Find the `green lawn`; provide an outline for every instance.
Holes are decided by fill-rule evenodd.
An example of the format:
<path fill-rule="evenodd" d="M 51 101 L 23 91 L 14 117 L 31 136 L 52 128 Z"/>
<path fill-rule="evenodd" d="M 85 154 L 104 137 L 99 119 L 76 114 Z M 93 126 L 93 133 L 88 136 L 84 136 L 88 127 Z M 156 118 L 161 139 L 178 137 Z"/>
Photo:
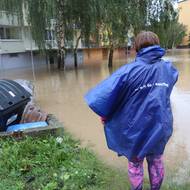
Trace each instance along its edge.
<path fill-rule="evenodd" d="M 57 138 L 53 136 L 49 135 L 43 137 L 37 138 L 28 137 L 20 141 L 16 141 L 13 139 L 0 140 L 0 190 L 36 190 L 40 189 L 45 190 L 77 190 L 81 189 L 86 190 L 96 190 L 111 189 L 116 190 L 128 189 L 127 176 L 121 174 L 115 170 L 107 167 L 97 159 L 94 153 L 84 148 L 80 148 L 79 142 L 73 140 L 67 133 L 64 136 Z"/>
<path fill-rule="evenodd" d="M 81 190 L 130 190 L 127 178 L 127 174 L 107 166 L 99 160 L 93 152 L 88 149 L 80 147 L 80 143 L 72 138 L 71 136 L 65 133 L 64 135 L 59 135 L 59 137 L 48 135 L 41 137 L 28 137 L 18 141 L 10 138 L 0 140 L 0 190 Z M 190 189 L 190 186 L 186 186 L 180 187 L 174 184 L 166 185 L 161 189 L 166 190 L 186 190 Z M 146 181 L 145 185 L 145 189 L 148 189 L 148 184 Z"/>

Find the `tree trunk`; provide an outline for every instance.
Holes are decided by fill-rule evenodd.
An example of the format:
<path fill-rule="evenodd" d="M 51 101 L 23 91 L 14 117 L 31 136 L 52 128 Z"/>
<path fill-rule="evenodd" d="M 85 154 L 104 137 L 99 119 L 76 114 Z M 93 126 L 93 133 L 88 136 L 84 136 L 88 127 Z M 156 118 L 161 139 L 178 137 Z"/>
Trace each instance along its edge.
<path fill-rule="evenodd" d="M 50 65 L 54 64 L 54 57 L 52 55 L 49 57 L 49 61 Z"/>
<path fill-rule="evenodd" d="M 108 61 L 108 65 L 109 69 L 111 67 L 113 67 L 113 55 L 114 51 L 113 38 L 112 33 L 108 28 L 108 32 L 109 46 L 109 52 Z"/>
<path fill-rule="evenodd" d="M 77 51 L 77 49 L 75 49 L 74 52 L 74 65 L 76 69 L 78 66 Z"/>
<path fill-rule="evenodd" d="M 58 43 L 58 69 L 65 69 L 65 54 L 64 39 L 64 31 L 63 26 L 60 26 L 59 36 Z"/>
<path fill-rule="evenodd" d="M 65 4 L 64 6 L 65 1 L 63 0 L 57 0 L 57 6 L 58 12 L 57 16 L 56 29 L 57 37 L 58 51 L 57 55 L 58 61 L 58 69 L 65 69 L 65 48 L 64 44 L 65 46 L 64 39 L 65 41 L 64 28 L 64 20 L 63 17 L 64 19 Z"/>
<path fill-rule="evenodd" d="M 113 67 L 113 58 L 114 50 L 113 45 L 112 45 L 109 50 L 108 64 L 108 67 Z"/>
<path fill-rule="evenodd" d="M 63 69 L 64 71 L 65 67 L 65 54 L 64 50 L 62 51 L 58 50 L 58 61 L 57 59 L 58 63 L 58 69 Z"/>
<path fill-rule="evenodd" d="M 76 69 L 78 66 L 78 59 L 77 54 L 78 50 L 77 52 L 78 48 L 79 41 L 81 38 L 81 34 L 77 39 L 75 47 L 73 52 L 74 56 L 74 65 Z"/>
<path fill-rule="evenodd" d="M 54 54 L 53 50 L 48 50 L 50 51 L 46 51 L 46 55 L 48 60 L 48 64 L 52 65 L 53 63 L 54 65 Z"/>

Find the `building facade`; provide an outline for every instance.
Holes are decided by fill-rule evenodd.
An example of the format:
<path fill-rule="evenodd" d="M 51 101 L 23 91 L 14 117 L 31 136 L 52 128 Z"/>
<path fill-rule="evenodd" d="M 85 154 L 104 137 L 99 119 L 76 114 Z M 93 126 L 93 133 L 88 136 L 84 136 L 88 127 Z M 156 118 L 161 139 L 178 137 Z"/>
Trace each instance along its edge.
<path fill-rule="evenodd" d="M 22 25 L 19 24 L 18 20 L 16 15 L 7 16 L 5 12 L 1 12 L 0 15 L 0 70 L 5 69 L 20 68 L 27 67 L 31 67 L 31 55 L 34 57 L 32 58 L 36 64 L 37 65 L 44 64 L 48 63 L 45 57 L 42 59 L 38 53 L 38 48 L 33 39 L 27 22 L 24 19 L 24 24 Z M 55 35 L 55 26 L 53 18 L 52 20 L 52 24 L 51 28 L 46 30 L 46 42 L 47 48 L 50 47 L 55 50 L 57 50 L 57 43 Z M 81 40 L 80 39 L 78 46 L 79 49 L 84 48 L 84 45 L 83 45 Z M 75 44 L 77 39 L 77 35 L 73 42 L 67 43 L 69 45 L 68 49 L 71 44 Z"/>
<path fill-rule="evenodd" d="M 38 50 L 38 49 L 31 35 L 30 29 L 27 22 L 25 21 L 23 25 L 20 25 L 18 21 L 16 15 L 11 15 L 9 18 L 6 14 L 1 13 L 0 18 L 0 53 L 3 54 L 27 52 L 33 50 Z M 54 19 L 51 19 L 51 24 L 52 22 L 50 29 L 46 29 L 46 42 L 47 48 L 50 47 L 53 49 L 57 49 L 57 44 L 56 40 Z M 72 42 L 66 42 L 67 49 L 68 48 L 76 44 L 77 36 L 76 36 Z M 78 47 L 80 49 L 85 47 L 81 40 L 79 40 Z M 79 31 L 77 35 L 81 35 Z"/>
<path fill-rule="evenodd" d="M 183 40 L 182 45 L 184 46 L 188 46 L 190 42 L 189 43 L 190 29 L 190 0 L 182 0 L 178 2 L 179 12 L 179 22 L 187 26 L 187 35 Z"/>
<path fill-rule="evenodd" d="M 22 25 L 19 24 L 18 20 L 16 15 L 7 16 L 6 12 L 1 12 L 0 19 L 0 71 L 7 69 L 20 68 L 24 68 L 31 67 L 30 54 L 31 51 L 37 50 L 37 47 L 31 37 L 30 30 L 26 22 Z M 3 74 L 1 73 L 0 73 L 1 76 Z"/>
<path fill-rule="evenodd" d="M 0 22 L 0 52 L 1 54 L 20 53 L 26 52 L 32 49 L 36 49 L 38 47 L 36 47 L 34 42 L 31 38 L 30 32 L 29 28 L 26 23 L 22 26 L 18 23 L 17 17 L 16 15 L 14 16 L 8 17 L 5 13 L 1 13 Z"/>

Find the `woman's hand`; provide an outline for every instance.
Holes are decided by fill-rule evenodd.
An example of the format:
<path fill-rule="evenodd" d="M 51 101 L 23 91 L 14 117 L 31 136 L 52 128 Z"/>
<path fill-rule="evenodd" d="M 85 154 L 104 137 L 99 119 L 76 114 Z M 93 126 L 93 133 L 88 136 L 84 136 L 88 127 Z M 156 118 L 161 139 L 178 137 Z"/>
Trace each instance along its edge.
<path fill-rule="evenodd" d="M 105 125 L 106 119 L 107 118 L 101 117 L 101 121 L 103 125 Z"/>

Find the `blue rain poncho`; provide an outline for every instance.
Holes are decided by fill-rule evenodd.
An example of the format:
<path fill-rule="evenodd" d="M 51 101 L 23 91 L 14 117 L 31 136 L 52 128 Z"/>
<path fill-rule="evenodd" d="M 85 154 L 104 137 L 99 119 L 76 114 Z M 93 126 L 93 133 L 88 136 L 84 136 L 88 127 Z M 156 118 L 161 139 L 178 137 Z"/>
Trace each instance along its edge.
<path fill-rule="evenodd" d="M 142 49 L 138 52 L 135 60 L 131 63 L 123 66 L 106 79 L 100 83 L 86 94 L 85 99 L 91 109 L 100 116 L 106 118 L 105 128 L 105 133 L 108 147 L 112 150 L 118 153 L 118 155 L 125 156 L 130 160 L 137 158 L 141 159 L 149 155 L 158 155 L 163 154 L 165 146 L 171 135 L 173 130 L 173 119 L 170 102 L 170 95 L 174 85 L 176 82 L 178 77 L 178 73 L 174 66 L 168 61 L 161 59 L 166 51 L 156 44 L 155 46 L 151 46 Z"/>

